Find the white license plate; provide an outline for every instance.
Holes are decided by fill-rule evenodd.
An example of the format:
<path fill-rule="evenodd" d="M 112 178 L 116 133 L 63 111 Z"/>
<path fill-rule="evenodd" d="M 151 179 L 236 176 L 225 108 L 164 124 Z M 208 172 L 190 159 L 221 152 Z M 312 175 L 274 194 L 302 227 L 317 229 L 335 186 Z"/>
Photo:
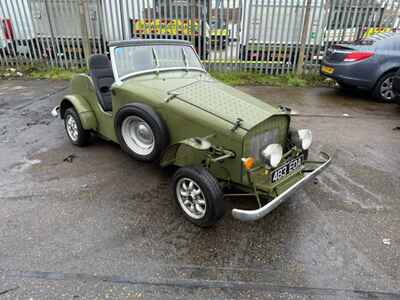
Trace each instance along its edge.
<path fill-rule="evenodd" d="M 304 156 L 302 155 L 298 157 L 292 160 L 291 160 L 284 165 L 277 169 L 273 171 L 271 175 L 272 180 L 272 184 L 278 181 L 284 177 L 294 172 L 299 169 L 302 165 L 303 164 Z"/>

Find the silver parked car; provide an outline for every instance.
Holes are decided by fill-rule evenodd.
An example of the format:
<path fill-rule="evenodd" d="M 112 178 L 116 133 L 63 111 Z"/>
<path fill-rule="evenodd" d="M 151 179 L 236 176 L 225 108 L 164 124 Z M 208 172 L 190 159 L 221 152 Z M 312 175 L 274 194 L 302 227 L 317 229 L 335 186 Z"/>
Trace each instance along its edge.
<path fill-rule="evenodd" d="M 329 77 L 335 79 L 339 85 L 345 88 L 360 88 L 370 90 L 377 99 L 388 102 L 394 101 L 395 97 L 392 87 L 393 83 L 393 78 L 400 66 L 400 33 L 384 33 L 379 34 L 347 44 L 339 44 L 334 46 L 328 50 L 326 56 L 323 60 L 320 71 L 323 76 Z"/>

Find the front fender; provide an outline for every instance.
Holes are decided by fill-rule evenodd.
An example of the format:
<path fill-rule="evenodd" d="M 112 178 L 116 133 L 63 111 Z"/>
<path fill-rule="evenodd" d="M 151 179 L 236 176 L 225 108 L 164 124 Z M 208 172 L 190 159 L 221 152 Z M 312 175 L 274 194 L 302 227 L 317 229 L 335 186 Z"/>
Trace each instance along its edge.
<path fill-rule="evenodd" d="M 96 130 L 98 126 L 96 117 L 90 105 L 82 96 L 76 95 L 65 95 L 60 104 L 60 116 L 63 120 L 66 109 L 70 107 L 74 107 L 80 117 L 81 123 L 83 128 L 87 130 Z"/>
<path fill-rule="evenodd" d="M 161 167 L 165 167 L 171 165 L 181 166 L 180 167 L 191 164 L 200 163 L 202 158 L 204 157 L 205 153 L 201 153 L 207 149 L 202 149 L 201 147 L 197 147 L 196 144 L 191 141 L 191 139 L 186 139 L 174 144 L 168 146 L 162 155 L 160 163 Z"/>
<path fill-rule="evenodd" d="M 227 159 L 236 157 L 236 155 L 233 151 L 227 150 L 213 145 L 207 140 L 214 135 L 211 135 L 204 138 L 197 137 L 186 139 L 174 144 L 170 145 L 163 154 L 161 160 L 161 166 L 164 167 L 170 165 L 182 166 L 189 165 L 201 164 L 206 163 L 209 165 L 218 162 L 222 162 Z"/>
<path fill-rule="evenodd" d="M 165 167 L 169 165 L 174 165 L 181 166 L 199 163 L 203 160 L 207 152 L 213 146 L 207 139 L 214 135 L 211 135 L 204 138 L 195 137 L 182 140 L 177 143 L 171 145 L 167 147 L 163 154 L 161 158 L 161 167 Z"/>
<path fill-rule="evenodd" d="M 386 74 L 389 72 L 396 72 L 399 68 L 400 67 L 399 63 L 395 60 L 391 59 L 394 57 L 390 55 L 390 59 L 387 59 L 380 61 L 377 69 L 375 73 L 374 82 L 375 83 L 385 74 Z"/>

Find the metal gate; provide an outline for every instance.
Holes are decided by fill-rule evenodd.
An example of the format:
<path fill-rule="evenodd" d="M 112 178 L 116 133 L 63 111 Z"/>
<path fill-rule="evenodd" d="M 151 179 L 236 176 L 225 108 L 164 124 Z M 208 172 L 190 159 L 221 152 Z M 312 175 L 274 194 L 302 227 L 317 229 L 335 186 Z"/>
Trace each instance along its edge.
<path fill-rule="evenodd" d="M 399 24 L 400 1 L 388 0 L 134 0 L 0 0 L 0 64 L 8 66 L 24 64 L 46 64 L 51 67 L 75 68 L 85 66 L 87 57 L 92 53 L 108 53 L 108 43 L 113 40 L 142 39 L 183 39 L 191 41 L 198 52 L 205 66 L 210 70 L 229 71 L 249 71 L 273 74 L 281 74 L 298 70 L 310 72 L 316 71 L 325 52 L 334 43 L 346 43 L 381 32 L 397 31 Z"/>

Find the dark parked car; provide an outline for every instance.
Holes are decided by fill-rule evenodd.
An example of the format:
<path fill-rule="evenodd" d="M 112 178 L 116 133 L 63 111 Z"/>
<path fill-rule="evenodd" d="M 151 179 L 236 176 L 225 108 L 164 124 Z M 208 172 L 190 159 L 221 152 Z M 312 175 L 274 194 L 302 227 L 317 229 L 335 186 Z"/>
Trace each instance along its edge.
<path fill-rule="evenodd" d="M 400 103 L 400 68 L 395 75 L 393 79 L 393 83 L 394 101 L 397 102 L 399 105 Z"/>
<path fill-rule="evenodd" d="M 386 33 L 382 34 L 378 34 L 368 38 L 359 40 L 349 44 L 339 44 L 334 46 L 328 50 L 326 56 L 323 60 L 320 71 L 322 75 L 335 79 L 342 88 L 353 88 L 355 87 L 370 90 L 376 98 L 383 101 L 392 102 L 395 98 L 392 87 L 394 75 L 400 67 L 400 34 L 396 33 Z"/>

